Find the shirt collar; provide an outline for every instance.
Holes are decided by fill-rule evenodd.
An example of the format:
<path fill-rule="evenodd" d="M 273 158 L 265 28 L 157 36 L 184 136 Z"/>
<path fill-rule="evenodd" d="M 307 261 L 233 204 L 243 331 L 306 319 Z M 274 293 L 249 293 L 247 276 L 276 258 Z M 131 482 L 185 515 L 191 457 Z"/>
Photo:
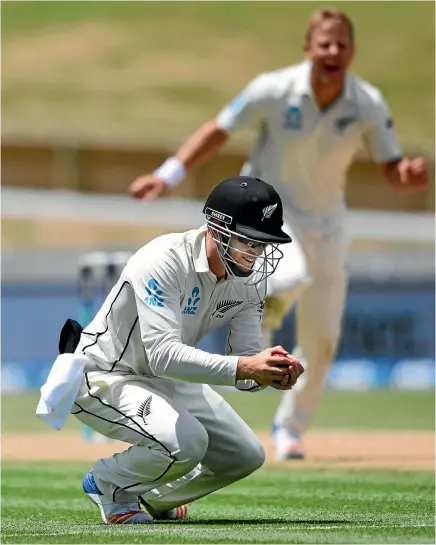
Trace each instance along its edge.
<path fill-rule="evenodd" d="M 195 235 L 193 251 L 194 268 L 197 273 L 201 273 L 210 272 L 210 269 L 207 257 L 206 248 L 206 238 L 207 226 L 206 224 L 197 230 Z"/>
<path fill-rule="evenodd" d="M 310 79 L 311 70 L 312 64 L 310 61 L 303 61 L 300 65 L 300 72 L 299 76 L 296 81 L 294 89 L 298 94 L 303 95 L 307 95 L 308 96 L 312 94 Z"/>

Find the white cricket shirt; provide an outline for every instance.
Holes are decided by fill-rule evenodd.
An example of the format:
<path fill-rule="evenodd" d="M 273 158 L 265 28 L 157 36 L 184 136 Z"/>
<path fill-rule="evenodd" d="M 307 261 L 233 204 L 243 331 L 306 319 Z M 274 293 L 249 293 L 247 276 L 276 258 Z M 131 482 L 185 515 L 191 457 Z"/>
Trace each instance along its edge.
<path fill-rule="evenodd" d="M 313 97 L 310 82 L 311 62 L 305 61 L 291 67 L 261 74 L 252 80 L 241 93 L 218 114 L 217 123 L 221 129 L 229 132 L 245 126 L 256 124 L 260 127 L 256 143 L 241 174 L 259 177 L 275 186 L 287 207 L 302 221 L 308 225 L 338 226 L 345 208 L 345 187 L 347 171 L 356 153 L 362 145 L 367 148 L 373 160 L 378 163 L 389 161 L 399 158 L 401 154 L 388 108 L 380 91 L 368 83 L 351 74 L 347 74 L 344 93 L 328 110 L 320 111 Z"/>
<path fill-rule="evenodd" d="M 117 283 L 111 291 L 94 320 L 83 331 L 76 352 L 90 356 L 98 369 L 136 374 L 151 377 L 155 376 L 178 380 L 215 385 L 235 385 L 238 355 L 252 355 L 261 351 L 261 323 L 263 308 L 255 287 L 244 285 L 244 279 L 224 280 L 219 282 L 209 269 L 205 244 L 206 225 L 199 229 L 181 233 L 164 235 L 151 241 L 130 258 Z M 229 332 L 226 347 L 226 355 L 211 354 L 194 347 L 202 338 L 221 326 L 229 322 Z M 236 383 L 237 389 L 252 390 L 261 388 L 253 381 L 247 380 Z M 265 291 L 264 284 L 257 289 Z"/>

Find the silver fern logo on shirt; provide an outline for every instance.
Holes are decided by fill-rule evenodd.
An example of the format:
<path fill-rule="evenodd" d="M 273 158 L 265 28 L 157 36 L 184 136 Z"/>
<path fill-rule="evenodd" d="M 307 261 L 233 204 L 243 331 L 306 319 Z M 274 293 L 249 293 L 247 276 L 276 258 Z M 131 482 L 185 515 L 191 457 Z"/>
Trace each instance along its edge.
<path fill-rule="evenodd" d="M 146 425 L 147 423 L 146 419 L 149 415 L 151 411 L 151 406 L 152 396 L 150 395 L 140 406 L 137 412 L 137 416 L 142 417 L 143 420 Z"/>
<path fill-rule="evenodd" d="M 223 318 L 226 312 L 242 304 L 243 301 L 229 300 L 225 300 L 218 302 L 215 310 L 212 315 L 219 318 Z"/>
<path fill-rule="evenodd" d="M 263 215 L 261 222 L 262 221 L 267 218 L 267 219 L 271 218 L 272 215 L 276 209 L 278 205 L 278 203 L 277 203 L 273 205 L 270 205 L 262 209 Z"/>

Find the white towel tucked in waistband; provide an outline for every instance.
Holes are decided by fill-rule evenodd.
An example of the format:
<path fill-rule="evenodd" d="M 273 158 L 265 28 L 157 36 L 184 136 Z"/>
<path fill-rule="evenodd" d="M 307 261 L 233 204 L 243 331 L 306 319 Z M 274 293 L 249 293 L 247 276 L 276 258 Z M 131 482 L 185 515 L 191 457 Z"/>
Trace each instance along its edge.
<path fill-rule="evenodd" d="M 41 388 L 41 397 L 36 410 L 36 415 L 50 426 L 59 430 L 62 426 L 70 413 L 74 402 L 78 394 L 81 383 L 83 379 L 85 364 L 90 361 L 85 357 L 80 355 L 66 353 L 58 356 L 52 367 L 46 382 Z"/>

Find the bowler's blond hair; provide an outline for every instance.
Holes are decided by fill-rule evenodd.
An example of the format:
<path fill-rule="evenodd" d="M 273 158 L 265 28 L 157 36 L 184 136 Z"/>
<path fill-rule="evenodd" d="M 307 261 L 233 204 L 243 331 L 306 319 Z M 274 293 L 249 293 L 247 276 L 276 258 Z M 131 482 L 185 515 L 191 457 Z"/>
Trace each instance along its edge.
<path fill-rule="evenodd" d="M 348 29 L 351 43 L 354 43 L 354 26 L 350 18 L 343 12 L 335 8 L 327 8 L 316 11 L 311 17 L 308 24 L 305 36 L 305 42 L 306 44 L 310 43 L 311 38 L 313 30 L 323 22 L 326 21 L 334 21 L 346 25 Z"/>

